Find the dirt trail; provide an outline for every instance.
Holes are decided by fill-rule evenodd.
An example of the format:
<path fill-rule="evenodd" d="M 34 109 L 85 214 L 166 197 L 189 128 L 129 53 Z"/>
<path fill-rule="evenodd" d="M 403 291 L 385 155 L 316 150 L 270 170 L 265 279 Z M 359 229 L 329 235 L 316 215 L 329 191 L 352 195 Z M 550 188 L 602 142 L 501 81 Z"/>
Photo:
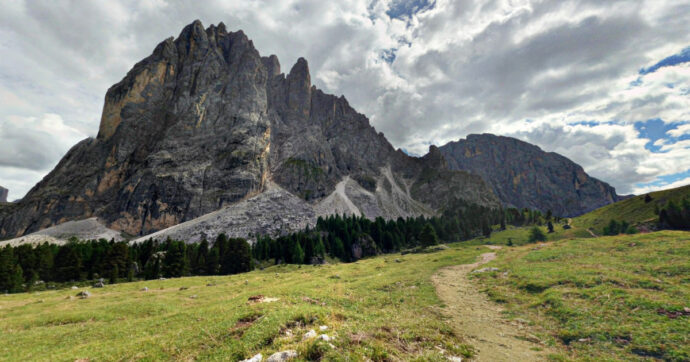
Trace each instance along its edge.
<path fill-rule="evenodd" d="M 482 254 L 478 262 L 471 264 L 465 264 L 444 268 L 431 277 L 437 293 L 446 306 L 444 313 L 449 317 L 451 325 L 457 333 L 467 339 L 470 344 L 477 349 L 476 361 L 534 361 L 545 360 L 548 353 L 543 345 L 525 340 L 537 338 L 529 334 L 527 327 L 517 324 L 511 324 L 501 316 L 502 308 L 489 300 L 485 294 L 481 293 L 475 285 L 469 281 L 468 275 L 473 269 L 494 259 L 497 255 L 492 252 Z M 501 247 L 488 246 L 493 251 Z M 533 349 L 544 349 L 537 352 Z"/>
<path fill-rule="evenodd" d="M 591 228 L 588 228 L 587 230 L 591 236 L 595 238 L 599 237 L 599 235 L 595 234 Z"/>

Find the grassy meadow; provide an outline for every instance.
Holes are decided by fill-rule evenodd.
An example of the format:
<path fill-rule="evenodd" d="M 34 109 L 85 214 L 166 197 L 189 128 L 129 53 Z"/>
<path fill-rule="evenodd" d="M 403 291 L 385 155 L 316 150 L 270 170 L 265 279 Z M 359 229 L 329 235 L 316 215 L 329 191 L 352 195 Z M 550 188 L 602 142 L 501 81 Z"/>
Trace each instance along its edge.
<path fill-rule="evenodd" d="M 473 351 L 445 323 L 430 277 L 438 267 L 473 262 L 479 254 L 488 249 L 455 244 L 450 249 L 434 253 L 381 256 L 352 263 L 317 266 L 277 266 L 233 276 L 195 277 L 116 284 L 100 289 L 89 289 L 92 294 L 87 300 L 75 297 L 80 290 L 67 289 L 30 293 L 0 295 L 0 360 L 34 360 L 73 361 L 79 359 L 100 360 L 227 360 L 247 358 L 257 353 L 267 356 L 279 350 L 297 349 L 304 360 L 322 357 L 331 360 L 444 360 L 449 355 L 468 357 Z M 330 347 L 323 341 L 302 341 L 302 335 L 310 329 L 335 337 Z M 248 298 L 257 295 L 280 299 L 274 302 L 250 303 Z M 329 326 L 325 332 L 318 331 L 321 325 Z"/>
<path fill-rule="evenodd" d="M 549 332 L 551 343 L 561 346 L 566 351 L 569 359 L 582 360 L 655 360 L 690 361 L 690 313 L 684 312 L 684 308 L 690 308 L 690 233 L 679 231 L 664 231 L 654 233 L 581 239 L 564 240 L 547 244 L 532 244 L 500 250 L 496 260 L 486 265 L 496 267 L 501 271 L 473 275 L 493 300 L 504 305 L 507 310 L 507 317 L 537 325 Z"/>

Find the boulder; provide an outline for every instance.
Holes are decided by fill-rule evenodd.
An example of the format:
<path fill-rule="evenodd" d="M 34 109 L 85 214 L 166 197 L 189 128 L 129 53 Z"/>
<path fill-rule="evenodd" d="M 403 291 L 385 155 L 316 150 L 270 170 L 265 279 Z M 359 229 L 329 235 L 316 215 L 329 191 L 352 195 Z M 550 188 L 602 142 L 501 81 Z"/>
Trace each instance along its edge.
<path fill-rule="evenodd" d="M 261 353 L 260 353 L 248 359 L 243 360 L 240 362 L 261 362 L 263 359 L 263 357 Z"/>
<path fill-rule="evenodd" d="M 86 299 L 90 297 L 91 295 L 92 294 L 88 291 L 81 291 L 76 295 L 82 299 Z"/>
<path fill-rule="evenodd" d="M 312 329 L 303 335 L 303 340 L 305 340 L 317 337 L 317 334 L 315 330 Z"/>
<path fill-rule="evenodd" d="M 296 350 L 287 350 L 285 351 L 277 352 L 268 357 L 266 361 L 269 362 L 277 362 L 286 361 L 297 358 L 298 355 Z"/>

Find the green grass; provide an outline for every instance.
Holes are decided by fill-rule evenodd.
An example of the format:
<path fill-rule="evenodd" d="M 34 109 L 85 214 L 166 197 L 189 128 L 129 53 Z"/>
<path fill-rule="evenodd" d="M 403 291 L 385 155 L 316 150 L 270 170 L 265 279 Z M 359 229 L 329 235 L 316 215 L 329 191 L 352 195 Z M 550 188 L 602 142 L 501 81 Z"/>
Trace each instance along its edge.
<path fill-rule="evenodd" d="M 573 219 L 572 223 L 577 227 L 582 229 L 593 228 L 597 234 L 601 234 L 604 227 L 612 218 L 618 221 L 626 221 L 633 225 L 655 221 L 659 218 L 655 213 L 655 206 L 661 209 L 665 206 L 668 201 L 680 202 L 685 197 L 690 197 L 690 185 L 682 187 L 655 192 L 649 194 L 652 198 L 652 202 L 644 203 L 645 195 L 641 195 L 605 206 Z"/>
<path fill-rule="evenodd" d="M 303 358 L 325 354 L 328 359 L 371 360 L 399 359 L 404 360 L 444 360 L 442 353 L 468 357 L 472 350 L 445 323 L 430 277 L 438 267 L 471 262 L 487 249 L 455 244 L 448 250 L 432 253 L 381 256 L 349 264 L 335 264 L 320 266 L 277 266 L 236 276 L 198 277 L 125 283 L 89 290 L 94 294 L 88 299 L 71 298 L 79 291 L 70 289 L 0 296 L 0 333 L 4 342 L 0 346 L 0 360 L 42 360 L 73 361 L 80 358 L 95 360 L 128 360 L 135 359 L 158 360 L 231 360 L 249 357 L 260 352 L 265 356 L 279 350 L 297 349 Z M 321 325 L 328 325 L 328 336 L 335 336 L 334 349 L 324 343 L 302 342 L 302 334 Z M 280 299 L 276 302 L 249 304 L 248 297 L 259 294 Z M 325 303 L 321 305 L 305 301 L 305 297 Z M 283 333 L 287 328 L 295 334 L 291 339 Z M 149 288 L 148 292 L 139 291 L 145 286 Z"/>
<path fill-rule="evenodd" d="M 546 246 L 529 245 L 502 249 L 497 260 L 488 265 L 500 268 L 499 272 L 475 274 L 493 300 L 504 303 L 509 317 L 525 319 L 548 330 L 554 343 L 568 349 L 572 358 L 587 360 L 640 360 L 652 358 L 680 361 L 690 360 L 690 316 L 670 317 L 662 311 L 681 311 L 690 305 L 690 232 L 664 231 L 655 233 L 558 241 Z"/>

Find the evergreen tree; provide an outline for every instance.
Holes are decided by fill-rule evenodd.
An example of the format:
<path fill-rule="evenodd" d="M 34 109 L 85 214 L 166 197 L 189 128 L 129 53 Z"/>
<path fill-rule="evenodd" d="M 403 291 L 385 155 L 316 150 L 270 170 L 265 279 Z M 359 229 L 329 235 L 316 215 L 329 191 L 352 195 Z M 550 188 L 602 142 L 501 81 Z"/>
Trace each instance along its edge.
<path fill-rule="evenodd" d="M 220 259 L 219 248 L 214 246 L 210 250 L 207 258 L 206 267 L 206 271 L 207 275 L 218 275 L 220 272 Z"/>
<path fill-rule="evenodd" d="M 295 264 L 303 264 L 305 255 L 303 250 L 301 247 L 299 242 L 295 242 L 291 255 L 292 257 L 292 263 Z"/>
<path fill-rule="evenodd" d="M 75 244 L 67 244 L 59 247 L 58 252 L 54 260 L 54 265 L 53 280 L 61 282 L 81 280 L 80 273 L 82 266 L 82 262 L 80 256 L 76 251 L 74 247 Z"/>
<path fill-rule="evenodd" d="M 547 223 L 548 233 L 553 233 L 554 231 L 554 227 L 551 221 L 548 221 Z"/>
<path fill-rule="evenodd" d="M 422 246 L 426 247 L 439 244 L 438 237 L 434 228 L 431 224 L 427 222 L 424 226 L 419 236 L 420 241 Z"/>

